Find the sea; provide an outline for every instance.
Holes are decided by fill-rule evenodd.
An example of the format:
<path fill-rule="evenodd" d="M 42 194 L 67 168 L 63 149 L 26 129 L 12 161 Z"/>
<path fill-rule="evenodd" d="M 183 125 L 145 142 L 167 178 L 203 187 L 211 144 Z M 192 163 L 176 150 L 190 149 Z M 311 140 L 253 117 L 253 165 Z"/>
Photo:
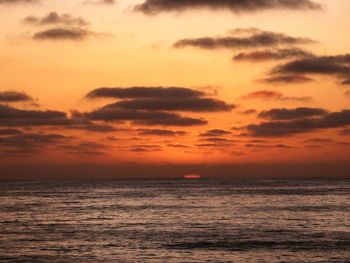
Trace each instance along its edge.
<path fill-rule="evenodd" d="M 165 179 L 135 179 L 133 180 L 77 181 L 14 181 L 0 182 L 0 262 L 33 262 L 37 263 L 64 262 L 68 263 L 113 262 L 127 263 L 132 262 L 208 262 L 212 263 L 221 262 L 293 262 L 297 263 L 310 262 L 350 262 L 350 180 L 252 180 L 216 179 Z"/>

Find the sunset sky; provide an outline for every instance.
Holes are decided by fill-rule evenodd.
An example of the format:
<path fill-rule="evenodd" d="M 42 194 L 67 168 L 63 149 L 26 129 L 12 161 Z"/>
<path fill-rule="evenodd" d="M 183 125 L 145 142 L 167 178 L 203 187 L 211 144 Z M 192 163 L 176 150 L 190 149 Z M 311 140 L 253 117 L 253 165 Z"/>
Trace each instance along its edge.
<path fill-rule="evenodd" d="M 156 0 L 0 0 L 0 172 L 0 179 L 35 177 L 51 171 L 56 175 L 84 177 L 90 167 L 94 167 L 89 176 L 166 176 L 167 169 L 171 169 L 171 176 L 181 176 L 185 173 L 200 173 L 209 175 L 255 176 L 288 172 L 288 176 L 299 173 L 305 176 L 344 176 L 350 165 L 350 74 L 349 0 Z"/>

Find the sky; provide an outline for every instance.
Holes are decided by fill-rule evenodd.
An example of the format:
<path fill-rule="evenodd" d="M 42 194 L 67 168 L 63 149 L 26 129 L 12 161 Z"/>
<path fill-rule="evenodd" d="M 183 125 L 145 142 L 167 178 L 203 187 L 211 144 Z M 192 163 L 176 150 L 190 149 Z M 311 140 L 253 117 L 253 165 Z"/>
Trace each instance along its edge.
<path fill-rule="evenodd" d="M 350 40 L 348 33 L 350 4 L 348 0 L 244 0 L 68 0 L 0 0 L 0 179 L 62 177 L 66 178 L 139 177 L 180 177 L 188 173 L 198 173 L 207 176 L 255 177 L 348 176 L 350 140 Z"/>

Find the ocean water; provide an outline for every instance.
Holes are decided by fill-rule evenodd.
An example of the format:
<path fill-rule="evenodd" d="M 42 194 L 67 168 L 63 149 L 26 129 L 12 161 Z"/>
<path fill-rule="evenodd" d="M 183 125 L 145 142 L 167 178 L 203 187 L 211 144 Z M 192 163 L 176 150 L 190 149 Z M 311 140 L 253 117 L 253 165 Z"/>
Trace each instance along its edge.
<path fill-rule="evenodd" d="M 350 262 L 350 180 L 298 180 L 292 181 L 260 180 L 116 180 L 110 181 L 59 182 L 0 182 L 0 262 L 65 262 L 69 263 L 104 262 L 262 262 Z"/>

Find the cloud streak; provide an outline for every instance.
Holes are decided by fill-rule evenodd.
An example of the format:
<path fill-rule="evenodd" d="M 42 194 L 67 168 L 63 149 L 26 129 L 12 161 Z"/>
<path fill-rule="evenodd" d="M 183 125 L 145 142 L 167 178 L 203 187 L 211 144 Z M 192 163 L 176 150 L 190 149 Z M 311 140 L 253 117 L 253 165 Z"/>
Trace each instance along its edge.
<path fill-rule="evenodd" d="M 173 48 L 179 48 L 192 47 L 211 50 L 218 49 L 239 49 L 252 48 L 269 47 L 273 47 L 285 45 L 290 45 L 309 44 L 314 42 L 308 38 L 295 37 L 289 36 L 283 33 L 277 33 L 269 31 L 265 31 L 258 29 L 247 29 L 237 29 L 232 31 L 230 35 L 219 37 L 210 37 L 192 38 L 188 38 L 182 39 L 173 44 Z"/>
<path fill-rule="evenodd" d="M 287 0 L 146 0 L 141 4 L 135 6 L 134 10 L 142 12 L 145 14 L 151 15 L 163 12 L 178 11 L 176 12 L 192 9 L 197 9 L 204 8 L 217 11 L 222 10 L 228 10 L 235 13 L 243 13 L 256 12 L 266 10 L 271 10 L 276 9 L 283 10 L 318 10 L 322 7 L 317 3 L 310 0 L 295 0 L 291 1 Z"/>

